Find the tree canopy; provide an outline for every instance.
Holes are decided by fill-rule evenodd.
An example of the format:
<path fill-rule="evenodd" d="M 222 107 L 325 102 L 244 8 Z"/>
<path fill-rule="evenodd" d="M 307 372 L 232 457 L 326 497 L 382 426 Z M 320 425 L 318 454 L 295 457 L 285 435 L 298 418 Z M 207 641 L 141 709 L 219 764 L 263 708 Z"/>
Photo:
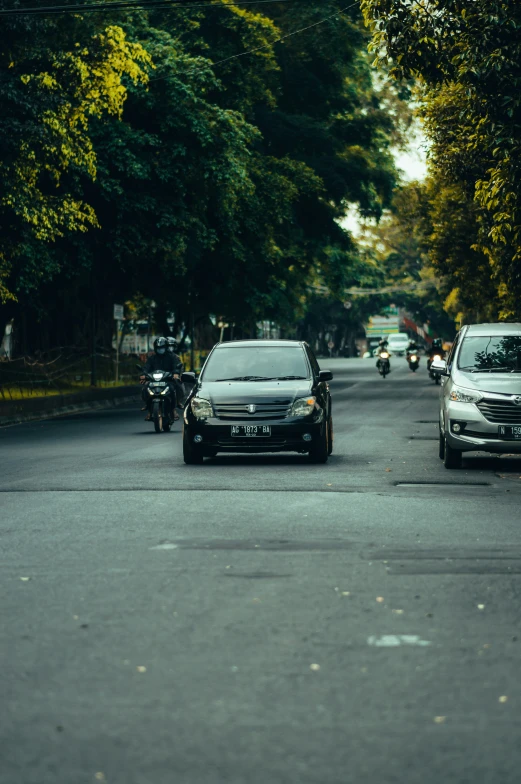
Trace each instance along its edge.
<path fill-rule="evenodd" d="M 317 282 L 338 295 L 364 268 L 357 245 L 340 223 L 349 205 L 356 204 L 363 215 L 378 218 L 390 204 L 397 177 L 391 150 L 398 124 L 386 105 L 388 94 L 376 83 L 366 50 L 367 38 L 358 10 L 342 11 L 338 0 L 326 0 L 319 6 L 304 4 L 241 7 L 217 0 L 206 7 L 91 13 L 46 17 L 6 16 L 0 39 L 0 168 L 2 172 L 0 257 L 4 320 L 24 316 L 28 348 L 85 340 L 96 310 L 98 338 L 110 342 L 112 302 L 142 296 L 156 303 L 159 322 L 166 325 L 166 313 L 174 312 L 180 325 L 215 312 L 247 330 L 259 318 L 269 318 L 292 325 Z"/>
<path fill-rule="evenodd" d="M 373 33 L 373 48 L 378 62 L 386 67 L 397 80 L 416 78 L 419 84 L 418 94 L 426 132 L 430 142 L 431 182 L 429 189 L 432 222 L 431 255 L 436 268 L 450 282 L 449 307 L 463 318 L 520 318 L 521 311 L 521 106 L 521 6 L 517 0 L 431 0 L 425 3 L 411 3 L 406 0 L 362 0 L 362 8 Z"/>

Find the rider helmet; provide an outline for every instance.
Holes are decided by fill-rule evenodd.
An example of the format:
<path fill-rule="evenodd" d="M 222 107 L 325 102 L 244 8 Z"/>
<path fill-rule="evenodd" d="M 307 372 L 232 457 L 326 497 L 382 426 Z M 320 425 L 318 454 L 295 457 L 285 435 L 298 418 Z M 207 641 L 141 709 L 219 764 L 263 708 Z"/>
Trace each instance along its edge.
<path fill-rule="evenodd" d="M 167 340 L 163 337 L 159 337 L 154 340 L 154 350 L 156 354 L 165 354 L 167 347 Z"/>
<path fill-rule="evenodd" d="M 442 339 L 440 338 L 434 338 L 432 342 L 432 348 L 434 349 L 438 349 L 438 350 L 442 348 Z"/>

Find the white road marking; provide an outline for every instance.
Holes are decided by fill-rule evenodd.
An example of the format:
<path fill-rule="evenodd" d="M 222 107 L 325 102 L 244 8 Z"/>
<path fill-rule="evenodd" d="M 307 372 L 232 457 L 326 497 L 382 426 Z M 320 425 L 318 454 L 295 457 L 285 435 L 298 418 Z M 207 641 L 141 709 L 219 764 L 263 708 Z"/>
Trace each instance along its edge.
<path fill-rule="evenodd" d="M 377 647 L 397 647 L 403 645 L 419 646 L 422 647 L 431 645 L 431 641 L 423 640 L 418 635 L 383 635 L 381 636 L 370 636 L 367 641 L 369 645 Z"/>
<path fill-rule="evenodd" d="M 151 550 L 169 550 L 178 549 L 178 545 L 171 543 L 166 543 L 148 548 Z"/>

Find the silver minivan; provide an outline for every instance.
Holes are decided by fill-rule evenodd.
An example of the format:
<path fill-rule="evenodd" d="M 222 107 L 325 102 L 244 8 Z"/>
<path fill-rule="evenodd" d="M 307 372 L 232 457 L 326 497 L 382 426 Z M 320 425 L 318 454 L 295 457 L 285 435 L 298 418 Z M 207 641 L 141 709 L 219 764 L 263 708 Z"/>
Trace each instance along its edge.
<path fill-rule="evenodd" d="M 463 451 L 482 451 L 494 453 L 521 453 L 521 323 L 496 323 L 464 326 L 458 334 L 446 360 L 433 361 L 432 369 L 438 371 L 442 377 L 442 386 L 440 390 L 439 455 L 447 469 L 461 467 Z"/>

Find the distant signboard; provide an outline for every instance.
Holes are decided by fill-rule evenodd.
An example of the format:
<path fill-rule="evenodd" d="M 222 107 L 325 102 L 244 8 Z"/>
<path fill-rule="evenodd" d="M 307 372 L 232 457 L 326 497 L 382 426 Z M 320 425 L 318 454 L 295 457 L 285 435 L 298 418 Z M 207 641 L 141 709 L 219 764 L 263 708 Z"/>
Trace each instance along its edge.
<path fill-rule="evenodd" d="M 370 318 L 369 322 L 366 326 L 366 337 L 394 334 L 399 332 L 399 315 L 391 315 L 389 316 L 375 316 Z"/>
<path fill-rule="evenodd" d="M 114 307 L 114 314 L 113 316 L 114 320 L 120 321 L 124 320 L 124 305 L 114 304 L 113 309 Z"/>

